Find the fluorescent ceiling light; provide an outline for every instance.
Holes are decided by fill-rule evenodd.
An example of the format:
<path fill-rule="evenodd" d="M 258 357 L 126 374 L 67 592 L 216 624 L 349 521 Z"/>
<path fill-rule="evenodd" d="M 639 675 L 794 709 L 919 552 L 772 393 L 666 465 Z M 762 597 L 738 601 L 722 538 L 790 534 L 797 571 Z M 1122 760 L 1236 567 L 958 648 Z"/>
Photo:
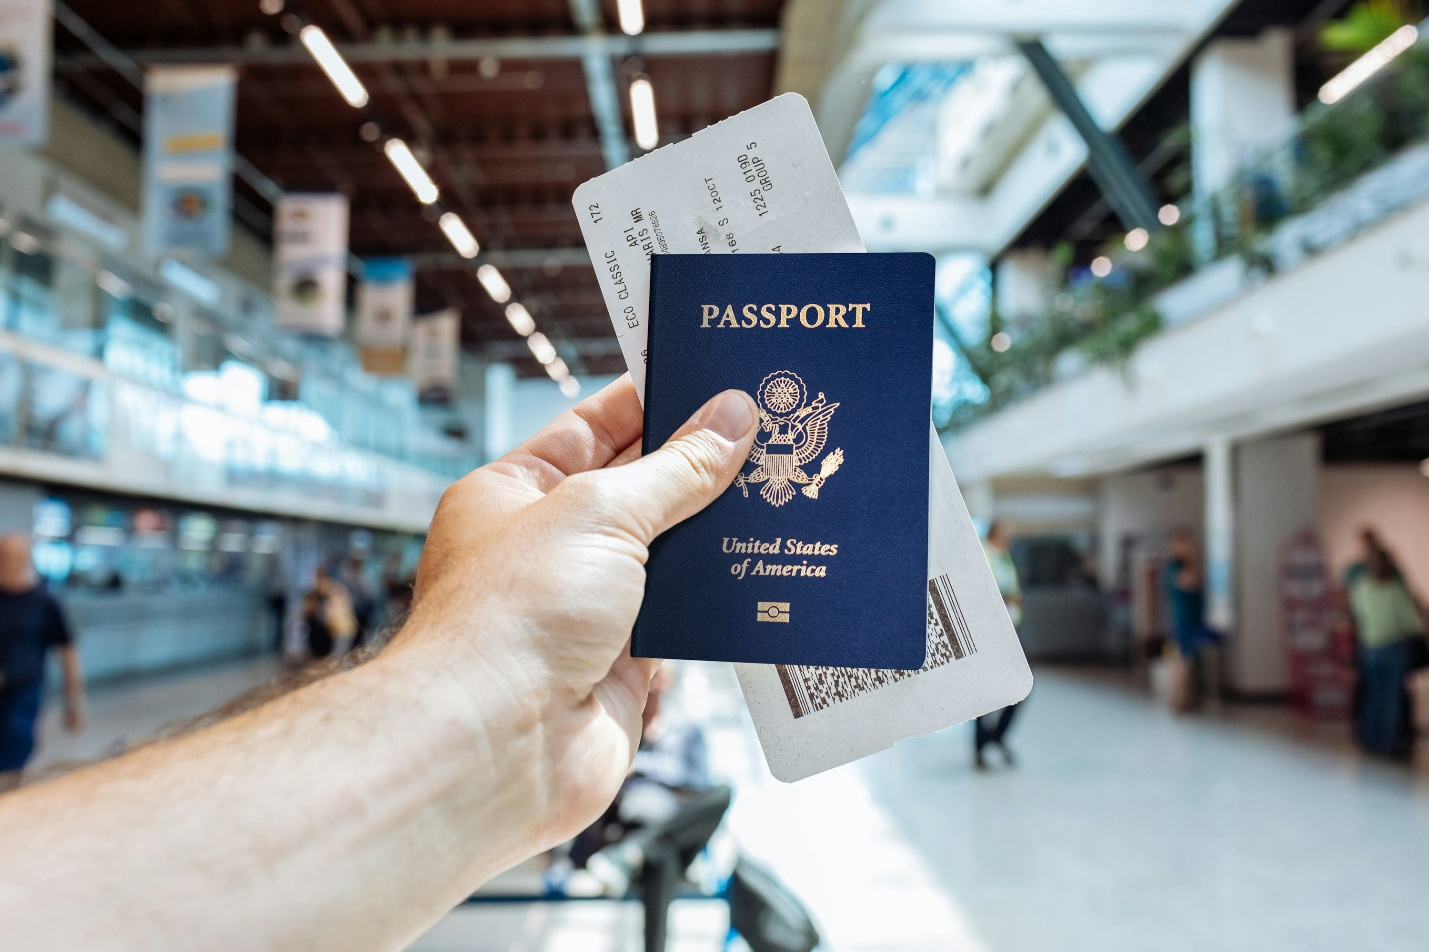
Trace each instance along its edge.
<path fill-rule="evenodd" d="M 555 349 L 546 336 L 538 331 L 527 337 L 528 346 L 532 353 L 541 364 L 548 365 L 557 358 Z"/>
<path fill-rule="evenodd" d="M 569 369 L 566 363 L 560 357 L 555 357 L 545 368 L 548 375 L 553 380 L 558 382 L 564 379 L 570 375 Z"/>
<path fill-rule="evenodd" d="M 512 302 L 505 308 L 505 316 L 509 323 L 515 331 L 523 336 L 528 336 L 535 331 L 535 323 L 525 306 L 518 302 Z"/>
<path fill-rule="evenodd" d="M 299 35 L 300 39 L 347 102 L 356 109 L 367 105 L 369 98 L 366 88 L 320 27 L 310 24 L 303 27 Z"/>
<path fill-rule="evenodd" d="M 439 218 L 439 226 L 458 253 L 468 259 L 473 258 L 478 254 L 480 245 L 468 227 L 456 213 L 448 211 Z"/>
<path fill-rule="evenodd" d="M 385 142 L 384 151 L 389 159 L 402 176 L 422 204 L 430 204 L 436 201 L 439 193 L 435 183 L 418 161 L 408 145 L 402 139 L 394 138 Z"/>
<path fill-rule="evenodd" d="M 477 270 L 476 275 L 479 281 L 493 300 L 500 304 L 508 301 L 512 294 L 510 287 L 497 268 L 490 264 L 483 264 Z"/>
<path fill-rule="evenodd" d="M 559 381 L 560 389 L 563 395 L 571 399 L 576 398 L 581 392 L 581 384 L 572 376 L 568 376 Z"/>
<path fill-rule="evenodd" d="M 630 84 L 629 93 L 630 105 L 636 142 L 641 149 L 648 151 L 653 149 L 659 144 L 659 134 L 654 102 L 653 87 L 647 78 L 641 77 L 636 79 Z"/>
<path fill-rule="evenodd" d="M 623 32 L 628 35 L 637 35 L 643 31 L 645 24 L 645 20 L 642 0 L 618 0 L 618 14 L 619 24 Z"/>
<path fill-rule="evenodd" d="M 1367 81 L 1401 54 L 1415 45 L 1418 39 L 1418 29 L 1412 25 L 1406 25 L 1396 31 L 1322 86 L 1319 92 L 1319 99 L 1328 106 L 1336 103 Z"/>

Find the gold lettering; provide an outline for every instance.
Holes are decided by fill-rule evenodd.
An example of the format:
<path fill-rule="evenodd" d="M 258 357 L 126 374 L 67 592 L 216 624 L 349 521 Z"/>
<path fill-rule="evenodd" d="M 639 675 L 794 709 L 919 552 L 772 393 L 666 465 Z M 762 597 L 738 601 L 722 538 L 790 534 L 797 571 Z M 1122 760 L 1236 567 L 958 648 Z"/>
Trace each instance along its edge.
<path fill-rule="evenodd" d="M 756 305 L 752 304 L 745 304 L 742 309 L 743 319 L 743 327 L 748 328 L 752 328 L 756 326 L 758 322 L 758 316 L 756 312 Z"/>
<path fill-rule="evenodd" d="M 847 309 L 845 305 L 832 303 L 828 305 L 828 328 L 840 327 L 847 328 L 848 326 L 844 318 Z"/>
<path fill-rule="evenodd" d="M 801 310 L 799 314 L 800 323 L 807 328 L 816 328 L 822 325 L 825 318 L 824 310 L 822 306 L 817 304 L 807 304 Z M 812 308 L 817 314 L 817 319 L 812 322 L 807 317 L 808 313 Z"/>
<path fill-rule="evenodd" d="M 779 325 L 780 329 L 786 329 L 788 325 L 788 321 L 796 316 L 798 312 L 798 308 L 794 305 L 788 304 L 779 304 Z"/>
<path fill-rule="evenodd" d="M 760 307 L 761 322 L 759 323 L 761 328 L 771 328 L 775 325 L 776 317 L 774 311 L 774 305 L 770 304 L 765 304 Z"/>
<path fill-rule="evenodd" d="M 718 305 L 706 304 L 701 305 L 702 313 L 702 328 L 709 328 L 711 319 L 718 317 L 719 313 Z"/>
<path fill-rule="evenodd" d="M 719 321 L 718 327 L 723 328 L 727 326 L 733 328 L 738 328 L 739 324 L 732 307 L 727 304 Z"/>
<path fill-rule="evenodd" d="M 853 311 L 855 319 L 853 326 L 855 328 L 862 328 L 865 326 L 863 322 L 863 314 L 871 309 L 871 304 L 867 303 L 861 304 L 850 304 L 849 308 Z"/>

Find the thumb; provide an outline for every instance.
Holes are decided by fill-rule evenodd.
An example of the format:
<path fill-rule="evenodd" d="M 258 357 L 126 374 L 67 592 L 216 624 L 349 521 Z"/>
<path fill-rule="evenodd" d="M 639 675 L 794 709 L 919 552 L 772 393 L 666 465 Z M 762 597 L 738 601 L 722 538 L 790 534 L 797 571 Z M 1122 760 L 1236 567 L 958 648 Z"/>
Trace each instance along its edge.
<path fill-rule="evenodd" d="M 754 401 L 741 390 L 727 390 L 712 398 L 658 450 L 624 466 L 610 468 L 593 475 L 600 479 L 604 493 L 624 522 L 643 544 L 649 545 L 656 536 L 711 504 L 730 484 L 747 459 L 756 431 L 757 412 Z"/>

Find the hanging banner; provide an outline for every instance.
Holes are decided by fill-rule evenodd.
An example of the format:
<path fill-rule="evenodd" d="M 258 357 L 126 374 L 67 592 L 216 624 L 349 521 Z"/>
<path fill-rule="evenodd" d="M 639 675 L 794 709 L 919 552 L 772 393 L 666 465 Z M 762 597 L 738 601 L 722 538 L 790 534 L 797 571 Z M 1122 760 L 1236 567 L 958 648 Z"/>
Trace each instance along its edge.
<path fill-rule="evenodd" d="M 412 322 L 408 357 L 408 374 L 418 392 L 419 402 L 429 405 L 449 405 L 454 402 L 459 380 L 460 354 L 460 313 L 453 308 L 418 317 Z"/>
<path fill-rule="evenodd" d="M 274 238 L 275 300 L 274 322 L 278 327 L 295 332 L 329 336 L 338 336 L 344 327 L 348 228 L 348 200 L 341 194 L 291 194 L 280 199 L 275 210 Z"/>
<path fill-rule="evenodd" d="M 48 0 L 0 0 L 0 145 L 40 145 L 47 141 L 51 69 L 51 16 Z"/>
<path fill-rule="evenodd" d="M 145 74 L 143 225 L 145 249 L 153 257 L 180 251 L 184 256 L 221 257 L 228 252 L 232 198 L 233 136 L 236 71 L 231 67 L 185 67 L 156 67 Z"/>
<path fill-rule="evenodd" d="M 359 348 L 364 369 L 370 373 L 381 375 L 402 376 L 405 365 L 405 347 L 413 313 L 413 277 L 410 262 L 400 258 L 366 259 L 363 280 L 357 291 L 354 337 Z"/>

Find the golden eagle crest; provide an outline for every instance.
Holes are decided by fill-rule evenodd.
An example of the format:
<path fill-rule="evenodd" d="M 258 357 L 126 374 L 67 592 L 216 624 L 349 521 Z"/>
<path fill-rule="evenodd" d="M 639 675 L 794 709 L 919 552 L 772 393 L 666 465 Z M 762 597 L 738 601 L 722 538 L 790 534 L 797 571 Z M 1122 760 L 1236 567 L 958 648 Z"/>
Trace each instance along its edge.
<path fill-rule="evenodd" d="M 760 427 L 746 465 L 755 465 L 752 472 L 738 476 L 735 483 L 747 499 L 749 485 L 764 483 L 759 494 L 773 506 L 780 507 L 796 496 L 795 484 L 801 485 L 803 494 L 810 499 L 817 499 L 822 486 L 844 461 L 843 449 L 836 449 L 823 458 L 818 474 L 811 477 L 801 468 L 814 462 L 823 451 L 827 441 L 830 420 L 840 403 L 828 403 L 822 391 L 807 405 L 807 390 L 801 378 L 792 371 L 784 370 L 768 374 L 756 392 Z"/>

